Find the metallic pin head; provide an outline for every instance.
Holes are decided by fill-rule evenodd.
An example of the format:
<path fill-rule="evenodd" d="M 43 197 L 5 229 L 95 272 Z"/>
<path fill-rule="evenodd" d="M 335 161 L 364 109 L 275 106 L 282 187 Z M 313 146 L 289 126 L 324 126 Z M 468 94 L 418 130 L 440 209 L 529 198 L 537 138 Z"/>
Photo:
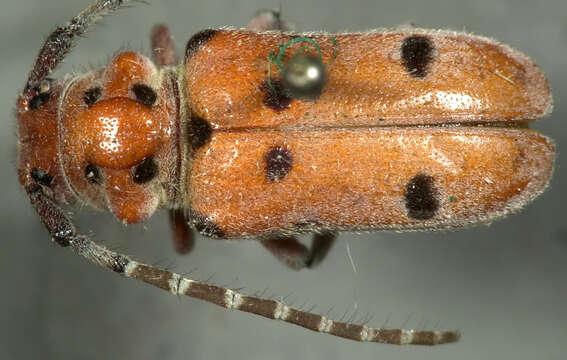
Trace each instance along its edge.
<path fill-rule="evenodd" d="M 320 58 L 306 54 L 300 53 L 294 55 L 285 65 L 282 78 L 282 82 L 286 90 L 290 93 L 293 98 L 301 98 L 313 100 L 319 97 L 326 81 L 326 70 Z"/>

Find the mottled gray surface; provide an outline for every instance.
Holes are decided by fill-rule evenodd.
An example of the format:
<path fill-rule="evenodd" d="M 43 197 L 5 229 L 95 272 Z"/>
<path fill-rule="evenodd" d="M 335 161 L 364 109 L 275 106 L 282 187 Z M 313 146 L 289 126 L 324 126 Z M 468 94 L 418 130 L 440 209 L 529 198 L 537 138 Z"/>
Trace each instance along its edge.
<path fill-rule="evenodd" d="M 3 117 L 1 148 L 3 198 L 0 217 L 3 246 L 0 255 L 1 292 L 0 303 L 0 359 L 221 359 L 336 359 L 353 358 L 390 359 L 565 359 L 567 326 L 566 294 L 567 230 L 565 211 L 567 169 L 560 157 L 550 189 L 523 212 L 489 226 L 454 232 L 434 233 L 343 235 L 325 263 L 314 271 L 291 272 L 275 261 L 255 242 L 226 243 L 199 238 L 195 251 L 189 256 L 178 256 L 172 251 L 165 215 L 159 214 L 143 226 L 123 227 L 109 216 L 80 208 L 77 217 L 82 229 L 96 233 L 96 238 L 150 263 L 171 264 L 178 270 L 204 280 L 212 275 L 215 283 L 283 296 L 290 294 L 296 304 L 315 304 L 323 312 L 332 307 L 336 316 L 357 311 L 357 316 L 373 315 L 370 325 L 382 325 L 460 329 L 464 336 L 459 344 L 429 348 L 362 344 L 310 332 L 293 326 L 215 307 L 195 300 L 173 297 L 164 292 L 102 270 L 51 244 L 18 185 L 14 166 L 16 154 L 15 120 L 12 114 L 17 92 L 21 90 L 34 56 L 48 31 L 77 13 L 88 1 L 3 0 L 0 18 L 0 71 Z M 305 30 L 361 30 L 412 22 L 424 27 L 462 29 L 496 38 L 527 53 L 544 69 L 552 84 L 556 106 L 553 116 L 534 126 L 556 139 L 559 152 L 567 135 L 564 103 L 567 86 L 567 3 L 563 0 L 545 2 L 501 0 L 451 1 L 315 1 L 281 0 L 284 16 Z M 147 35 L 154 22 L 169 22 L 181 48 L 191 34 L 206 27 L 245 24 L 256 9 L 279 6 L 279 1 L 167 1 L 138 4 L 107 19 L 78 45 L 58 74 L 104 63 L 118 48 L 149 49 Z M 354 272 L 346 252 L 349 245 L 356 268 Z"/>

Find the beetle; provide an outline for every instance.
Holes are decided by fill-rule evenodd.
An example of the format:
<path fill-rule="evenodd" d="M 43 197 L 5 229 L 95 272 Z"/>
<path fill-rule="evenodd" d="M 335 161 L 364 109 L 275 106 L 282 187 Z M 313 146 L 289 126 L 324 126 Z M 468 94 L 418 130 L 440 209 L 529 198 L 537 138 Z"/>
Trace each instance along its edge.
<path fill-rule="evenodd" d="M 526 125 L 552 112 L 552 95 L 543 73 L 525 55 L 492 40 L 463 33 L 412 28 L 354 34 L 296 33 L 282 31 L 285 26 L 275 13 L 259 14 L 245 30 L 203 30 L 190 39 L 180 62 L 167 27 L 157 26 L 152 33 L 153 60 L 128 50 L 115 56 L 106 68 L 60 79 L 48 78 L 70 49 L 75 37 L 81 35 L 102 16 L 119 8 L 127 1 L 98 0 L 46 39 L 18 101 L 16 111 L 19 122 L 19 180 L 54 241 L 115 272 L 143 281 L 173 293 L 199 298 L 223 307 L 241 310 L 354 340 L 404 344 L 437 344 L 457 341 L 459 334 L 453 331 L 417 331 L 401 329 L 378 329 L 335 321 L 270 300 L 244 295 L 228 289 L 184 278 L 177 274 L 141 263 L 99 245 L 78 232 L 62 206 L 79 202 L 110 211 L 123 223 L 143 222 L 160 207 L 169 209 L 177 249 L 187 252 L 192 244 L 191 227 L 206 236 L 225 239 L 254 237 L 286 265 L 296 269 L 315 266 L 325 256 L 339 230 L 431 230 L 459 227 L 491 221 L 521 208 L 544 190 L 552 174 L 554 142 Z M 293 235 L 314 232 L 311 249 L 300 244 Z"/>

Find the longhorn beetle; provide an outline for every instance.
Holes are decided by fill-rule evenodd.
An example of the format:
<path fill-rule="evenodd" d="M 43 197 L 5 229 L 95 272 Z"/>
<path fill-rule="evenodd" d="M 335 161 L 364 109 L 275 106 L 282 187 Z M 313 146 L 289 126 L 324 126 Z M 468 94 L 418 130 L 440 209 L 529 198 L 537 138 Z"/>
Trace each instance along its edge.
<path fill-rule="evenodd" d="M 254 238 L 294 270 L 315 265 L 324 257 L 339 230 L 426 230 L 461 227 L 491 221 L 517 210 L 543 192 L 551 176 L 555 147 L 550 139 L 528 128 L 528 123 L 551 113 L 551 92 L 543 73 L 525 55 L 492 40 L 464 33 L 411 28 L 340 34 L 287 32 L 276 12 L 258 14 L 245 30 L 208 29 L 195 34 L 188 42 L 182 57 L 178 57 L 168 28 L 162 25 L 152 31 L 153 61 L 137 52 L 125 51 L 115 56 L 106 67 L 57 80 L 48 77 L 69 52 L 76 37 L 84 34 L 99 18 L 123 6 L 126 0 L 98 0 L 46 38 L 16 105 L 19 125 L 19 179 L 52 239 L 98 265 L 177 294 L 198 298 L 224 307 L 252 313 L 353 340 L 403 344 L 435 344 L 453 342 L 460 338 L 457 332 L 374 328 L 332 320 L 268 299 L 244 295 L 228 289 L 193 280 L 159 268 L 144 264 L 99 245 L 78 231 L 61 207 L 79 202 L 110 211 L 123 223 L 143 222 L 161 206 L 170 212 L 176 247 L 183 252 L 192 248 L 191 227 L 206 236 L 225 239 Z M 294 234 L 314 233 L 311 249 L 297 242 Z"/>

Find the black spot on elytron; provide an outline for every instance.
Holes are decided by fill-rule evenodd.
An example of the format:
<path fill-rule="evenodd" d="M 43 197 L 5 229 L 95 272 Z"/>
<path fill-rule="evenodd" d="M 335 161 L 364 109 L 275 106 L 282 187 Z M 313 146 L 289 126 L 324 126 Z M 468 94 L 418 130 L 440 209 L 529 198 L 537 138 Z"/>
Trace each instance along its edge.
<path fill-rule="evenodd" d="M 215 223 L 208 218 L 200 214 L 193 210 L 192 209 L 189 213 L 188 217 L 190 225 L 194 228 L 201 234 L 205 236 L 216 238 L 223 238 L 225 235 Z"/>
<path fill-rule="evenodd" d="M 149 106 L 153 106 L 157 99 L 157 94 L 152 88 L 147 85 L 141 83 L 133 84 L 132 90 L 135 96 L 137 101 L 141 103 Z"/>
<path fill-rule="evenodd" d="M 44 93 L 40 93 L 34 96 L 30 101 L 29 105 L 30 109 L 34 110 L 37 109 L 43 105 L 43 104 L 48 102 L 51 96 L 50 92 L 46 92 Z"/>
<path fill-rule="evenodd" d="M 427 74 L 428 67 L 432 60 L 433 60 L 435 48 L 432 42 L 428 37 L 421 35 L 414 35 L 404 39 L 401 46 L 401 59 L 403 64 L 410 76 L 420 78 L 424 78 Z"/>
<path fill-rule="evenodd" d="M 115 255 L 111 256 L 111 261 L 110 265 L 112 270 L 113 271 L 117 273 L 124 273 L 125 271 L 125 267 L 128 265 L 129 261 L 127 258 L 121 255 Z"/>
<path fill-rule="evenodd" d="M 282 180 L 288 174 L 291 169 L 293 165 L 293 158 L 291 152 L 286 148 L 281 146 L 277 146 L 272 148 L 265 154 L 264 159 L 266 163 L 265 171 L 268 181 L 273 182 L 278 182 Z"/>
<path fill-rule="evenodd" d="M 95 87 L 86 91 L 83 97 L 83 99 L 84 103 L 88 106 L 90 106 L 97 102 L 100 98 L 102 94 L 102 90 L 101 87 Z"/>
<path fill-rule="evenodd" d="M 185 51 L 185 58 L 186 60 L 194 55 L 199 49 L 202 45 L 206 43 L 214 37 L 220 30 L 209 29 L 205 29 L 197 33 L 190 38 L 187 43 Z"/>
<path fill-rule="evenodd" d="M 263 81 L 260 87 L 261 90 L 264 94 L 263 103 L 270 108 L 278 112 L 290 107 L 292 100 L 291 96 L 287 92 L 281 80 L 277 79 L 271 79 L 271 88 L 267 80 Z"/>
<path fill-rule="evenodd" d="M 142 184 L 150 181 L 157 176 L 158 172 L 158 167 L 153 157 L 146 157 L 142 162 L 135 166 L 132 172 L 132 177 L 134 182 L 138 184 Z"/>
<path fill-rule="evenodd" d="M 89 183 L 100 185 L 102 181 L 102 179 L 99 167 L 93 164 L 88 164 L 85 168 L 84 175 L 87 181 L 91 182 Z"/>
<path fill-rule="evenodd" d="M 205 120 L 201 118 L 196 116 L 192 116 L 190 120 L 190 126 L 189 133 L 191 144 L 193 150 L 197 149 L 203 146 L 208 142 L 211 137 L 212 133 L 212 129 L 210 124 Z"/>
<path fill-rule="evenodd" d="M 32 168 L 30 172 L 30 174 L 33 180 L 38 184 L 44 186 L 51 186 L 53 183 L 53 177 L 46 172 L 39 168 Z"/>
<path fill-rule="evenodd" d="M 408 212 L 408 217 L 417 220 L 426 220 L 432 218 L 439 208 L 439 201 L 437 198 L 438 195 L 434 185 L 434 177 L 423 174 L 417 174 L 406 184 L 404 197 L 406 208 Z"/>

